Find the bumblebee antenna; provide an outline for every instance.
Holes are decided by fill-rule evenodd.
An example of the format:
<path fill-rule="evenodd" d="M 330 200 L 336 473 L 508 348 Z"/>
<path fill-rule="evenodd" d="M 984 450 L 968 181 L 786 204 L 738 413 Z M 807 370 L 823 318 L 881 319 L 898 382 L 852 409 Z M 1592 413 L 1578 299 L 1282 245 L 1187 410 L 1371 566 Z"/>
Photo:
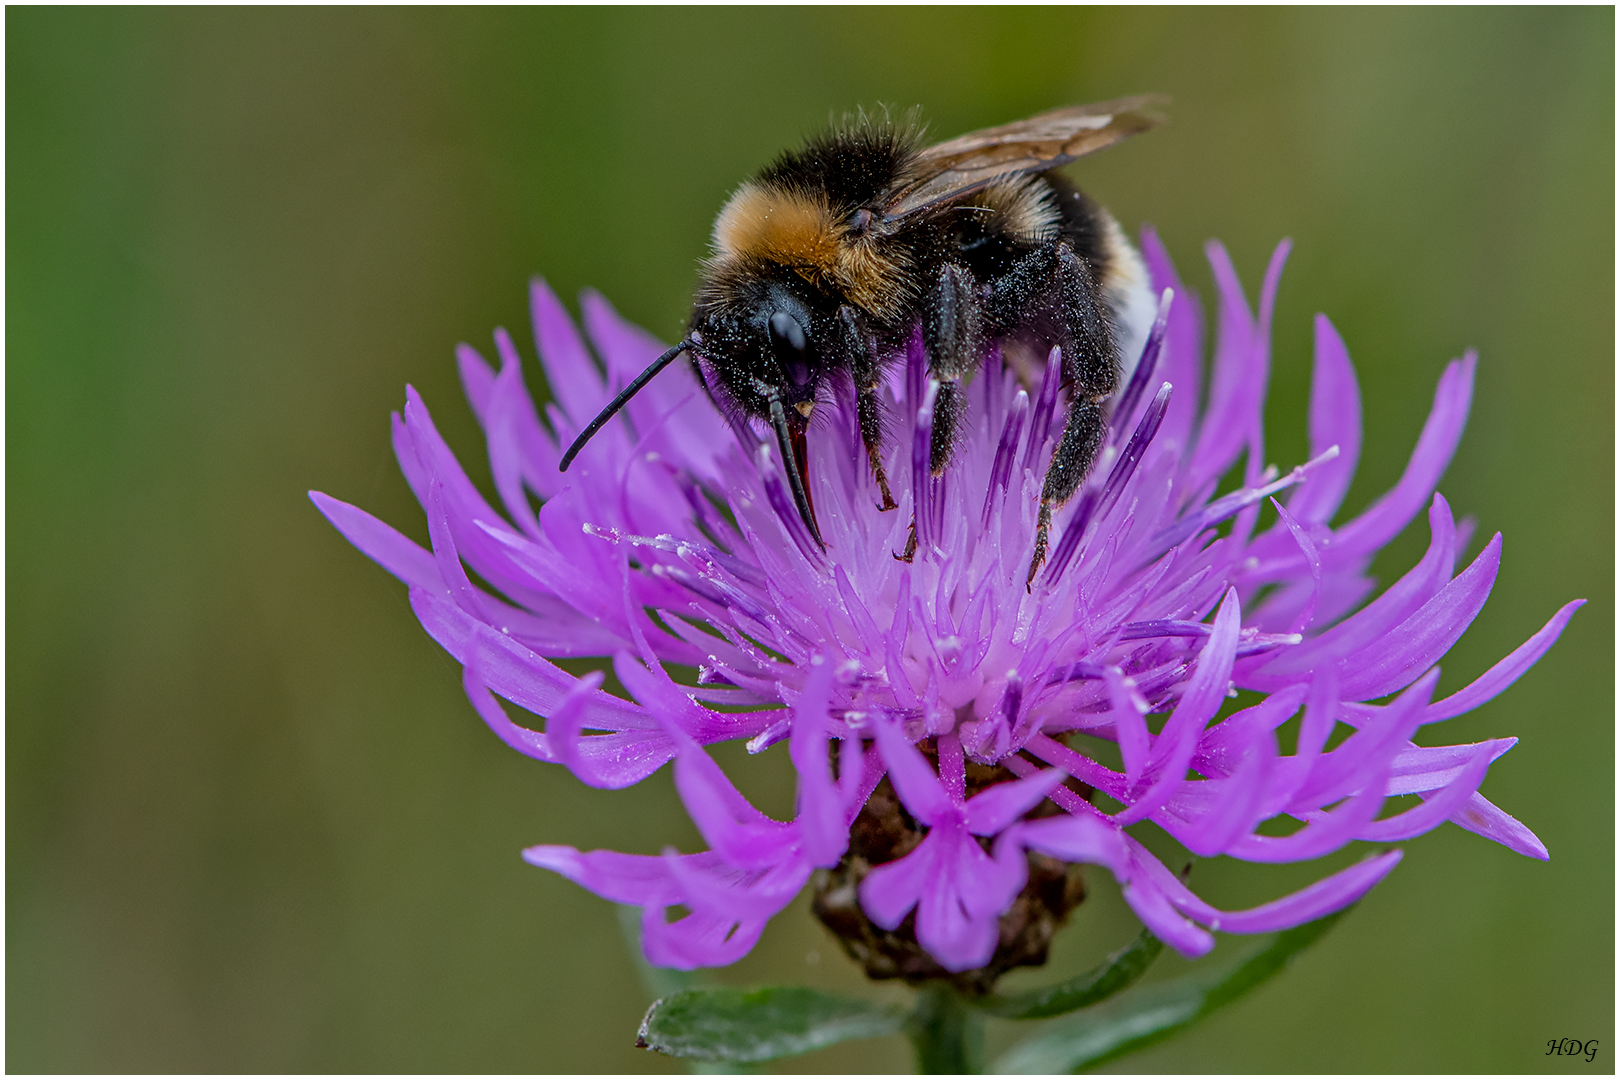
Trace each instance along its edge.
<path fill-rule="evenodd" d="M 574 459 L 595 434 L 641 390 L 654 377 L 671 363 L 683 352 L 690 350 L 695 342 L 687 337 L 662 354 L 632 380 L 615 397 L 585 428 L 563 455 L 558 466 L 559 472 L 566 472 Z"/>

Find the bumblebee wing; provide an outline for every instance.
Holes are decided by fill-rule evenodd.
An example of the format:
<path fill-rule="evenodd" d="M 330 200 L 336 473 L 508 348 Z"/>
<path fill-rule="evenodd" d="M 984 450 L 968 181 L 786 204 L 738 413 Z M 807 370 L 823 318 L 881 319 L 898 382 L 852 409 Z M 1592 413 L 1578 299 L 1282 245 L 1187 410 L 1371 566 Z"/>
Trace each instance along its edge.
<path fill-rule="evenodd" d="M 973 132 L 921 151 L 914 171 L 888 195 L 883 208 L 885 220 L 892 221 L 983 188 L 1001 179 L 1053 169 L 1163 123 L 1165 118 L 1151 107 L 1168 101 L 1160 95 L 1145 95 L 1108 102 L 1061 108 L 1025 120 Z"/>

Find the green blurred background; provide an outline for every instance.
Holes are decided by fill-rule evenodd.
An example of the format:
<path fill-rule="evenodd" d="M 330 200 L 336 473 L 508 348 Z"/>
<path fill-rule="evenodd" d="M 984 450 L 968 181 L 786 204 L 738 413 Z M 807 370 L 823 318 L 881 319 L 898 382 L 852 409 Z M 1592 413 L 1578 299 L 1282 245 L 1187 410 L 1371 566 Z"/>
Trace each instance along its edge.
<path fill-rule="evenodd" d="M 1482 355 L 1472 422 L 1443 488 L 1456 510 L 1507 536 L 1504 570 L 1489 606 L 1448 660 L 1442 689 L 1458 687 L 1516 646 L 1570 597 L 1591 599 L 1552 654 L 1503 698 L 1427 737 L 1450 742 L 1520 734 L 1484 791 L 1538 832 L 1553 854 L 1541 865 L 1448 825 L 1412 843 L 1395 875 L 1285 976 L 1183 1039 L 1118 1063 L 1118 1070 L 1613 1071 L 1613 10 L 1276 10 L 59 10 L 6 11 L 7 171 L 7 1068 L 12 1071 L 672 1071 L 678 1064 L 631 1047 L 646 1000 L 608 904 L 517 859 L 526 843 L 652 851 L 697 843 L 664 773 L 629 792 L 597 792 L 502 747 L 463 700 L 456 667 L 416 626 L 401 586 L 346 545 L 307 502 L 308 487 L 360 504 L 425 541 L 425 528 L 387 448 L 387 416 L 414 382 L 478 482 L 488 483 L 479 437 L 456 382 L 450 347 L 511 326 L 527 353 L 526 279 L 544 273 L 566 298 L 591 285 L 664 337 L 678 331 L 713 214 L 734 184 L 796 138 L 854 104 L 921 104 L 941 137 L 1065 104 L 1152 90 L 1173 95 L 1173 125 L 1071 170 L 1131 228 L 1154 222 L 1194 288 L 1211 294 L 1200 245 L 1222 237 L 1252 291 L 1278 238 L 1297 241 L 1278 304 L 1268 449 L 1284 467 L 1302 456 L 1312 312 L 1329 312 L 1359 364 L 1368 444 L 1348 508 L 1356 510 L 1398 477 L 1445 361 L 1476 345 Z M 892 997 L 897 987 L 865 988 L 799 902 L 724 982 L 796 981 Z M 1049 974 L 1076 972 L 1134 932 L 1115 888 L 1097 876 L 1094 896 L 1060 938 Z M 1200 891 L 1227 907 L 1263 901 L 1319 871 L 1212 861 L 1196 870 Z M 828 1050 L 787 1067 L 879 1072 L 910 1067 L 899 1039 Z M 784 810 L 785 755 L 732 756 L 748 790 Z M 1417 524 L 1376 565 L 1386 583 L 1416 560 L 1428 537 Z M 1597 1060 L 1543 1056 L 1557 1037 L 1603 1040 Z"/>

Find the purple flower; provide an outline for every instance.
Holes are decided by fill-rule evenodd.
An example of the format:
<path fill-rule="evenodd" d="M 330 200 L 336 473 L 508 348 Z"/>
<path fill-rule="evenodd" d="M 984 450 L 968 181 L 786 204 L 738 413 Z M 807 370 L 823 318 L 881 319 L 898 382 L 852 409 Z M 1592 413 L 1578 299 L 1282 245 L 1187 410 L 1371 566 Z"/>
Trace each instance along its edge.
<path fill-rule="evenodd" d="M 1151 230 L 1144 251 L 1165 303 L 1133 374 L 1114 400 L 1111 433 L 1085 486 L 1054 520 L 1051 558 L 1026 588 L 1044 467 L 1063 419 L 1055 355 L 1040 385 L 1023 389 L 993 348 L 973 386 L 959 450 L 941 478 L 927 469 L 934 394 L 919 344 L 895 360 L 886 389 L 896 423 L 886 454 L 899 511 L 883 512 L 857 427 L 852 386 L 838 380 L 809 437 L 809 483 L 826 550 L 806 532 L 766 433 L 722 420 L 687 367 L 662 374 L 560 474 L 559 451 L 662 346 L 587 293 L 583 321 L 602 370 L 545 284 L 533 287 L 534 335 L 554 401 L 538 415 L 511 338 L 497 331 L 498 371 L 465 345 L 458 352 L 465 389 L 486 434 L 500 513 L 469 482 L 413 389 L 393 426 L 396 455 L 428 518 L 431 552 L 358 509 L 315 492 L 315 504 L 350 541 L 405 582 L 421 624 L 460 664 L 476 711 L 512 747 L 606 789 L 633 785 L 672 760 L 677 790 L 710 849 L 696 854 L 631 855 L 542 844 L 524 856 L 614 901 L 642 907 L 648 960 L 681 969 L 735 962 L 819 869 L 853 868 L 860 911 L 879 935 L 908 931 L 939 968 L 962 973 L 988 964 L 1037 859 L 1106 866 L 1145 925 L 1189 957 L 1212 948 L 1211 929 L 1258 934 L 1316 919 L 1358 899 L 1396 865 L 1398 849 L 1374 855 L 1297 893 L 1247 911 L 1223 912 L 1202 901 L 1126 830 L 1150 821 L 1194 854 L 1274 863 L 1317 859 L 1358 840 L 1389 844 L 1450 821 L 1537 859 L 1548 855 L 1533 833 L 1478 793 L 1489 765 L 1517 740 L 1419 746 L 1420 729 L 1471 710 L 1505 690 L 1554 643 L 1580 601 L 1567 604 L 1531 639 L 1462 690 L 1436 701 L 1437 663 L 1480 611 L 1498 574 L 1500 535 L 1458 571 L 1471 531 L 1434 490 L 1464 430 L 1476 361 L 1472 354 L 1446 366 L 1417 446 L 1398 484 L 1359 515 L 1331 526 L 1358 463 L 1360 395 L 1345 346 L 1325 317 L 1317 317 L 1308 462 L 1282 475 L 1265 465 L 1262 423 L 1273 302 L 1288 244 L 1272 256 L 1255 318 L 1223 248 L 1209 246 L 1218 292 L 1217 340 L 1207 393 L 1202 393 L 1201 315 Z M 796 819 L 774 822 L 744 800 L 702 747 L 735 738 L 757 753 L 784 739 L 799 777 Z M 1374 600 L 1369 560 L 1426 507 L 1431 540 L 1423 560 Z M 562 657 L 608 657 L 629 701 L 553 664 Z M 865 817 L 882 800 L 904 841 L 880 857 Z M 499 698 L 546 719 L 544 732 L 515 724 Z M 1076 731 L 1118 747 L 1107 759 L 1067 742 Z M 1299 823 L 1287 836 L 1258 826 L 1281 815 Z M 1217 495 L 1219 482 L 1242 460 L 1241 484 Z M 1298 738 L 1279 740 L 1278 727 L 1299 715 Z M 1390 796 L 1421 800 L 1381 817 Z"/>

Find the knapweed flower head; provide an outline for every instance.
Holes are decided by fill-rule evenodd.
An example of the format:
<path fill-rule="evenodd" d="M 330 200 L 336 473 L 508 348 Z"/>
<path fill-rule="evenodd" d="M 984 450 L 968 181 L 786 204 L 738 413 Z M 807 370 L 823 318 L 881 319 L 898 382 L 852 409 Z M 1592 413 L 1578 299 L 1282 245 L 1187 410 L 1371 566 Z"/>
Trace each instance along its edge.
<path fill-rule="evenodd" d="M 466 392 L 486 434 L 498 512 L 470 482 L 412 389 L 392 426 L 398 462 L 427 515 L 431 551 L 356 508 L 317 493 L 315 503 L 350 541 L 406 583 L 421 625 L 464 667 L 465 690 L 478 713 L 508 745 L 604 789 L 634 785 L 672 761 L 676 789 L 709 850 L 631 854 L 541 844 L 524 856 L 615 902 L 642 907 L 644 950 L 654 965 L 687 968 L 734 963 L 818 872 L 817 910 L 875 976 L 989 972 L 1044 958 L 1046 938 L 1079 896 L 1075 865 L 1106 867 L 1151 932 L 1190 957 L 1210 950 L 1213 930 L 1252 934 L 1295 926 L 1352 904 L 1402 858 L 1390 848 L 1249 911 L 1218 911 L 1131 834 L 1153 824 L 1193 854 L 1269 863 L 1316 860 L 1359 840 L 1392 845 L 1450 821 L 1526 855 L 1548 857 L 1534 834 L 1478 792 L 1489 766 L 1517 740 L 1428 746 L 1427 730 L 1499 695 L 1551 647 L 1580 601 L 1565 606 L 1531 639 L 1461 690 L 1436 700 L 1437 664 L 1479 613 L 1499 572 L 1501 536 L 1464 561 L 1469 532 L 1434 489 L 1464 431 L 1476 365 L 1472 353 L 1444 368 L 1429 416 L 1400 481 L 1359 514 L 1334 525 L 1360 455 L 1361 406 L 1355 373 L 1336 330 L 1317 316 L 1308 460 L 1284 474 L 1266 466 L 1262 427 L 1272 307 L 1287 244 L 1270 261 L 1255 317 L 1222 248 L 1212 244 L 1218 329 L 1207 391 L 1203 384 L 1201 315 L 1153 233 L 1144 233 L 1154 286 L 1168 291 L 1149 341 L 1113 402 L 1108 438 L 1084 487 L 1055 517 L 1047 563 L 1027 582 L 1043 477 L 1065 409 L 1056 354 L 1026 387 L 992 347 L 971 387 L 960 445 L 941 477 L 928 469 L 934 384 L 918 344 L 890 364 L 887 469 L 899 509 L 882 511 L 847 377 L 836 378 L 809 434 L 808 482 L 825 548 L 800 520 L 769 433 L 721 417 L 704 394 L 702 369 L 670 368 L 559 473 L 560 450 L 662 347 L 592 294 L 583 298 L 583 321 L 600 366 L 546 285 L 533 286 L 534 336 L 553 400 L 538 413 L 512 340 L 497 332 L 498 369 L 465 346 L 458 353 Z M 797 774 L 796 817 L 771 820 L 740 794 L 704 747 L 741 739 L 756 753 L 783 742 Z M 1373 555 L 1425 510 L 1431 540 L 1422 561 L 1380 594 L 1366 572 Z M 603 672 L 576 679 L 556 659 L 604 656 L 628 698 L 603 691 Z M 514 722 L 500 699 L 545 719 L 543 730 Z"/>

